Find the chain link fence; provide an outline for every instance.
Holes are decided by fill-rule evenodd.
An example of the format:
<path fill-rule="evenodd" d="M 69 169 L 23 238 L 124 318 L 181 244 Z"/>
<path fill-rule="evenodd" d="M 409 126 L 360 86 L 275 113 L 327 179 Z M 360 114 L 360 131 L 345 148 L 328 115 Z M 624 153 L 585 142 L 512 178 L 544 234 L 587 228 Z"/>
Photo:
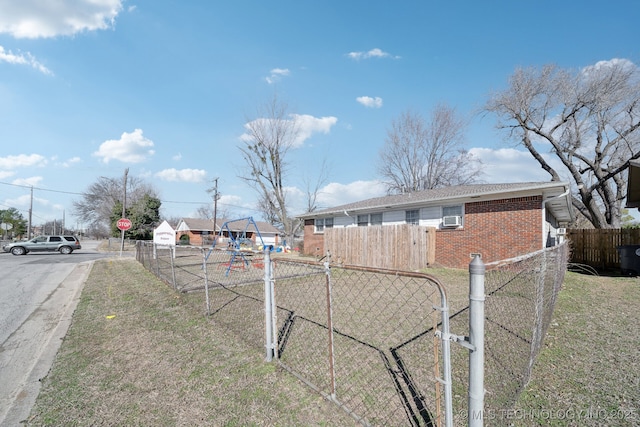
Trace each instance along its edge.
<path fill-rule="evenodd" d="M 467 424 L 467 390 L 469 382 L 469 350 L 453 343 L 449 350 L 449 329 L 460 336 L 469 335 L 469 306 L 450 314 L 444 288 L 438 278 L 427 274 L 348 266 L 283 257 L 266 252 L 238 251 L 191 247 L 160 248 L 146 242 L 138 242 L 136 256 L 145 267 L 179 292 L 200 292 L 203 296 L 203 309 L 216 325 L 224 327 L 251 346 L 264 349 L 268 360 L 272 359 L 326 398 L 334 402 L 362 425 L 450 426 Z M 485 425 L 507 425 L 509 421 L 495 415 L 512 408 L 531 375 L 532 368 L 550 321 L 567 265 L 568 245 L 562 245 L 519 258 L 486 265 L 485 286 L 485 414 Z M 450 285 L 469 286 L 467 282 Z"/>
<path fill-rule="evenodd" d="M 561 289 L 569 258 L 569 246 L 565 243 L 521 257 L 486 265 L 485 284 L 485 369 L 484 386 L 486 391 L 484 405 L 486 426 L 508 426 L 512 420 L 505 419 L 506 414 L 512 410 L 520 394 L 530 380 L 535 359 L 542 347 L 544 337 L 551 321 L 558 295 Z M 469 376 L 467 360 L 468 352 L 462 347 L 452 346 L 453 385 L 455 425 L 467 424 L 466 399 Z M 469 308 L 465 307 L 451 316 L 450 327 L 453 332 L 460 333 L 469 329 Z"/>
<path fill-rule="evenodd" d="M 274 284 L 274 323 L 273 358 L 284 368 L 351 415 L 357 423 L 364 425 L 444 425 L 444 364 L 439 340 L 434 333 L 447 310 L 444 289 L 437 279 L 426 274 L 351 267 L 331 266 L 327 263 L 273 257 L 266 260 L 264 253 L 231 251 L 188 247 L 161 248 L 145 242 L 138 242 L 137 258 L 146 268 L 179 292 L 203 292 L 206 312 L 215 323 L 233 332 L 243 341 L 258 348 L 265 348 L 265 335 L 269 333 L 265 313 L 265 280 Z M 265 263 L 272 265 L 270 277 L 265 276 Z"/>

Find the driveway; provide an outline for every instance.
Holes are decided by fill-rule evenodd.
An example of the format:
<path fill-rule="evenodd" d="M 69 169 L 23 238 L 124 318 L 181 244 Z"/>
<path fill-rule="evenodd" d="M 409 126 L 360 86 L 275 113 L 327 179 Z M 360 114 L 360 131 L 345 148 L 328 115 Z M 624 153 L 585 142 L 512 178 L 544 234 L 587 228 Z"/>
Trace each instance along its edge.
<path fill-rule="evenodd" d="M 82 241 L 82 249 L 69 255 L 62 255 L 58 253 L 37 253 L 18 256 L 0 252 L 0 426 L 14 427 L 27 418 L 40 390 L 40 379 L 48 374 L 58 349 L 68 329 L 83 286 L 94 260 L 110 255 L 97 252 L 99 241 Z"/>

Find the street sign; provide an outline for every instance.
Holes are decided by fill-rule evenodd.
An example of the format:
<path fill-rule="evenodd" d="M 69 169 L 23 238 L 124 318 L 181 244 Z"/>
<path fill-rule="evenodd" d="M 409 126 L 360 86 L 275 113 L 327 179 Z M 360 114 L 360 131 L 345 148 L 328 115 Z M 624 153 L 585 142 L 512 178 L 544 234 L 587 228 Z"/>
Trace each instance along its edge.
<path fill-rule="evenodd" d="M 125 218 L 122 218 L 117 221 L 117 228 L 120 230 L 125 231 L 130 229 L 132 225 L 131 221 L 129 219 Z"/>

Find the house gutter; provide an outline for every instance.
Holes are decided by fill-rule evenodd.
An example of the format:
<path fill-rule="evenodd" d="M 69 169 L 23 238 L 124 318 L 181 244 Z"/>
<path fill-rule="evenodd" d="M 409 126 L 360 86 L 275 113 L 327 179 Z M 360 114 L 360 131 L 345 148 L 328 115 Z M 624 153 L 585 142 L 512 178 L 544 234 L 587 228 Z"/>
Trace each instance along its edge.
<path fill-rule="evenodd" d="M 566 191 L 559 195 L 548 198 L 542 201 L 542 207 L 542 250 L 546 247 L 546 211 L 546 204 L 552 200 L 559 199 L 565 197 L 569 194 L 571 189 L 569 184 Z M 571 217 L 571 212 L 570 215 Z"/>

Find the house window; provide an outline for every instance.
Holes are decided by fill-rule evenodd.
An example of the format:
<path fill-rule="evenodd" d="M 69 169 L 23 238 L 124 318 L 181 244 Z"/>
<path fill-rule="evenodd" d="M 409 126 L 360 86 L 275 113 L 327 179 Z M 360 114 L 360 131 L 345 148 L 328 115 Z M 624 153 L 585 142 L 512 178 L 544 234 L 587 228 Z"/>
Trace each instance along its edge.
<path fill-rule="evenodd" d="M 315 231 L 319 233 L 323 232 L 325 228 L 333 228 L 333 218 L 318 218 L 314 220 L 315 224 Z"/>
<path fill-rule="evenodd" d="M 408 210 L 406 211 L 405 212 L 405 220 L 407 224 L 419 225 L 419 210 Z"/>
<path fill-rule="evenodd" d="M 370 225 L 382 225 L 383 220 L 383 216 L 382 213 L 376 213 L 370 215 Z"/>
<path fill-rule="evenodd" d="M 462 216 L 462 205 L 457 205 L 453 206 L 444 206 L 443 209 L 443 216 Z"/>
<path fill-rule="evenodd" d="M 368 214 L 366 215 L 357 215 L 357 225 L 360 226 L 368 226 L 369 224 L 369 216 Z"/>

